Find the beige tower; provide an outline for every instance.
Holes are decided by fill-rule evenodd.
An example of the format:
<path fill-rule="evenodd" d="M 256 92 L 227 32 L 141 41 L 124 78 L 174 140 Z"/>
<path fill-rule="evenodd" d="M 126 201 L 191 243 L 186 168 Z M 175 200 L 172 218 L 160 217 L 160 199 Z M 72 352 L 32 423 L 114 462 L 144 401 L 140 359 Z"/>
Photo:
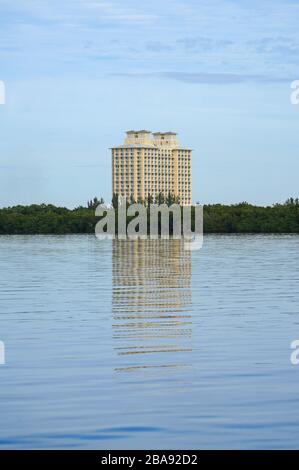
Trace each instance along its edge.
<path fill-rule="evenodd" d="M 125 196 L 129 199 L 133 197 L 135 201 L 144 200 L 150 195 L 155 199 L 159 193 L 163 193 L 165 197 L 170 193 L 175 196 L 179 196 L 179 200 L 182 205 L 191 205 L 191 150 L 180 147 L 176 133 L 172 132 L 167 132 L 163 133 L 159 132 L 153 133 L 145 130 L 135 131 L 127 131 L 124 144 L 112 148 L 112 182 L 113 194 Z"/>

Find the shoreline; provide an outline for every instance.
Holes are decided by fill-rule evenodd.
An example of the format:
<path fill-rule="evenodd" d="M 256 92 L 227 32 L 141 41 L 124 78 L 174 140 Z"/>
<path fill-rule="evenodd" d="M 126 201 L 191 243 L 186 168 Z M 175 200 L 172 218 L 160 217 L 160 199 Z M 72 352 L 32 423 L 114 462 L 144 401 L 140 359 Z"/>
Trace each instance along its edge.
<path fill-rule="evenodd" d="M 246 203 L 231 205 L 216 204 L 203 206 L 203 234 L 299 234 L 299 199 L 288 199 L 285 203 L 268 206 L 256 206 Z M 85 207 L 81 206 L 74 209 L 69 209 L 48 204 L 36 204 L 27 206 L 16 206 L 0 209 L 0 235 L 57 235 L 80 234 L 94 234 L 96 223 L 102 218 L 95 216 L 95 206 Z M 192 211 L 191 226 L 194 231 L 194 205 Z M 135 217 L 126 217 L 127 224 Z M 170 216 L 170 235 L 172 226 L 172 221 Z"/>

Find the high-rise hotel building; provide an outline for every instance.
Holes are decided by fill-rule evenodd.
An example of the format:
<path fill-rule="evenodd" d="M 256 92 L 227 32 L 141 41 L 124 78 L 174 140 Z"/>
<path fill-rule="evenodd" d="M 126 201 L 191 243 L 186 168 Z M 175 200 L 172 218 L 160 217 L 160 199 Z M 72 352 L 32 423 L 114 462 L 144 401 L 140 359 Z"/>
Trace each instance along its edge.
<path fill-rule="evenodd" d="M 166 196 L 170 193 L 174 196 L 178 196 L 179 200 L 182 205 L 187 205 L 191 204 L 191 149 L 181 148 L 177 138 L 177 134 L 173 132 L 167 132 L 163 133 L 159 132 L 152 133 L 145 130 L 136 131 L 132 130 L 127 132 L 124 144 L 112 148 L 112 186 L 114 194 L 125 196 L 129 199 L 133 197 L 135 201 L 142 200 L 146 200 L 149 194 L 156 199 L 160 192 Z"/>

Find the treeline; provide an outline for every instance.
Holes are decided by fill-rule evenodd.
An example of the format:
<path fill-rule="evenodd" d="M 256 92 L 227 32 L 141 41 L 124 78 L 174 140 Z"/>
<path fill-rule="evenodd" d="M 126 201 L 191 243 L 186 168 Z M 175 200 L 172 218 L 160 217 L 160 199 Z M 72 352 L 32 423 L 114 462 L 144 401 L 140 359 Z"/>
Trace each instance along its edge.
<path fill-rule="evenodd" d="M 282 204 L 276 204 L 267 207 L 255 206 L 245 202 L 233 205 L 212 204 L 204 206 L 204 233 L 299 233 L 299 200 L 291 198 Z M 94 198 L 85 205 L 72 209 L 46 204 L 23 206 L 17 206 L 0 209 L 0 234 L 61 234 L 84 233 L 94 233 L 95 226 L 97 219 L 95 215 L 95 207 L 100 203 L 104 203 L 103 199 Z"/>

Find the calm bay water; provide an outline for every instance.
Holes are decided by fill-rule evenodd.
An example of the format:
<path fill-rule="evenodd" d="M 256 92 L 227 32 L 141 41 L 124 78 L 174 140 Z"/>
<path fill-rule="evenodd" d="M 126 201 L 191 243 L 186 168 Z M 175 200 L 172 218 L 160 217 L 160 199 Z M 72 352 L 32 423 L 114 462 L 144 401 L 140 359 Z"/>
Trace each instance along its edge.
<path fill-rule="evenodd" d="M 290 342 L 299 338 L 299 236 L 205 236 L 202 251 L 185 252 L 180 241 L 137 241 L 131 242 L 99 241 L 93 236 L 0 236 L 0 338 L 6 345 L 6 365 L 0 367 L 0 448 L 94 448 L 98 449 L 167 448 L 299 448 L 299 367 L 290 364 Z"/>

